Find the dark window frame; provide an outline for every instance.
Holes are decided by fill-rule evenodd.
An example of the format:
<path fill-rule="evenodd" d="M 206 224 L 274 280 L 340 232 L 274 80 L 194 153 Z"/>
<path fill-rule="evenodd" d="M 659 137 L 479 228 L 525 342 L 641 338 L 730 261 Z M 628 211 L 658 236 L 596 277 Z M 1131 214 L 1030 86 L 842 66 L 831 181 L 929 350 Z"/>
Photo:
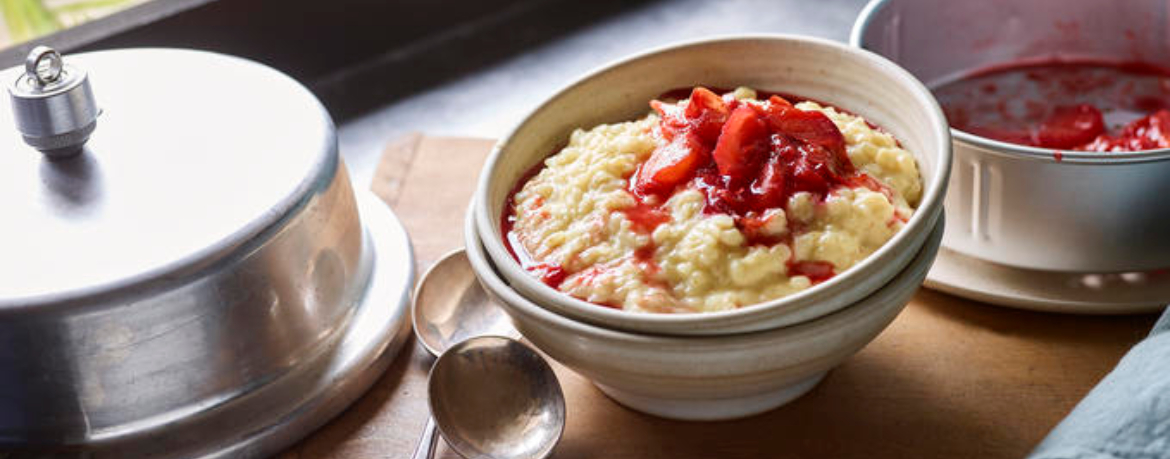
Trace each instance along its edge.
<path fill-rule="evenodd" d="M 42 44 L 55 47 L 64 54 L 127 47 L 167 47 L 201 49 L 243 57 L 274 67 L 310 87 L 339 122 L 388 102 L 470 72 L 552 40 L 603 18 L 654 0 L 602 0 L 583 2 L 576 0 L 154 0 L 0 51 L 0 69 L 21 64 L 31 47 Z"/>
<path fill-rule="evenodd" d="M 20 43 L 15 44 L 0 51 L 0 68 L 6 68 L 21 64 L 31 49 L 39 44 L 51 46 L 65 53 L 74 51 L 84 46 L 135 28 L 150 24 L 218 0 L 153 0 L 127 8 L 99 18 Z"/>

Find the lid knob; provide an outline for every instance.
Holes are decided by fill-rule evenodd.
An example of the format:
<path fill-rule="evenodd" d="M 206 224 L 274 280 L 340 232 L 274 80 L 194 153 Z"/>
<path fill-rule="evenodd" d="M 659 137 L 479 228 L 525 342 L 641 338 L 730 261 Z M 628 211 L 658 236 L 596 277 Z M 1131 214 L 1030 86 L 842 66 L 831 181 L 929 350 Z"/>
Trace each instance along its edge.
<path fill-rule="evenodd" d="M 32 50 L 26 59 L 25 64 L 26 74 L 32 76 L 39 87 L 43 87 L 58 80 L 63 70 L 63 61 L 61 56 L 55 49 L 45 46 L 38 46 Z"/>
<path fill-rule="evenodd" d="M 61 55 L 55 50 L 46 46 L 36 46 L 25 60 L 25 72 L 8 86 L 9 92 L 17 128 L 21 133 L 25 142 L 51 158 L 63 158 L 78 154 L 96 127 L 96 120 L 99 113 L 87 75 L 85 71 L 64 63 Z"/>

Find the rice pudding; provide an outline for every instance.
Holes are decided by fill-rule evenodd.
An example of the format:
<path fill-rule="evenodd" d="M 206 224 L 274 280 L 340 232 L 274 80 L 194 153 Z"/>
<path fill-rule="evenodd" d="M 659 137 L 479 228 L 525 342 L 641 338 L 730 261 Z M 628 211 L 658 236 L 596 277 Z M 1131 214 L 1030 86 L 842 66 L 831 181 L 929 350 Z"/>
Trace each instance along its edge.
<path fill-rule="evenodd" d="M 596 304 L 637 312 L 702 312 L 734 309 L 789 295 L 824 281 L 869 256 L 902 228 L 922 196 L 922 186 L 916 162 L 894 137 L 858 116 L 817 102 L 776 95 L 764 97 L 745 87 L 719 95 L 700 86 L 679 102 L 651 101 L 652 112 L 642 119 L 575 130 L 564 146 L 521 180 L 509 199 L 503 220 L 506 244 L 528 272 L 559 291 Z"/>

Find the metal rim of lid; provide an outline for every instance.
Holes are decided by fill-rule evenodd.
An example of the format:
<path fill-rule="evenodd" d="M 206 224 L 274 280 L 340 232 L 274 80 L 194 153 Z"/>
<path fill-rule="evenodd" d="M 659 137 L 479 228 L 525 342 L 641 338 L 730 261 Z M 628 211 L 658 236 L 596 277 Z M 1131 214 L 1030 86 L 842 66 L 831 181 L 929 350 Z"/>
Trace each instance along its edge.
<path fill-rule="evenodd" d="M 415 279 L 415 258 L 407 232 L 390 208 L 371 192 L 354 190 L 363 222 L 363 244 L 371 247 L 368 281 L 363 295 L 354 306 L 354 314 L 342 326 L 337 338 L 325 344 L 321 352 L 307 359 L 296 369 L 242 397 L 211 407 L 199 416 L 189 416 L 178 421 L 182 428 L 198 431 L 226 420 L 234 422 L 232 429 L 238 435 L 227 436 L 222 428 L 187 440 L 164 452 L 161 457 L 184 457 L 193 455 L 204 458 L 261 457 L 277 453 L 298 443 L 356 403 L 378 379 L 402 351 L 410 336 L 409 299 Z M 155 424 L 125 437 L 77 447 L 93 449 L 99 457 L 105 452 L 127 455 L 158 454 L 157 445 L 144 447 L 157 442 L 157 436 L 172 433 L 175 425 Z M 275 403 L 285 398 L 287 402 Z"/>

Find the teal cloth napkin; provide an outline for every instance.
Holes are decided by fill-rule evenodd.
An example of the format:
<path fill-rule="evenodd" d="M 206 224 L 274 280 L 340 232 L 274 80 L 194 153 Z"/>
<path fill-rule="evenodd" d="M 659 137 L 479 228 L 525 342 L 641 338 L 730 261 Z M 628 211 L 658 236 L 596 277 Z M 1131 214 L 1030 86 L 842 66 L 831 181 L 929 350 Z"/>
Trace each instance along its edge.
<path fill-rule="evenodd" d="M 1157 322 L 1148 336 L 1128 352 L 1110 374 L 1106 376 L 1042 442 L 1030 455 L 1029 459 L 1154 459 L 1170 458 L 1170 307 Z"/>

